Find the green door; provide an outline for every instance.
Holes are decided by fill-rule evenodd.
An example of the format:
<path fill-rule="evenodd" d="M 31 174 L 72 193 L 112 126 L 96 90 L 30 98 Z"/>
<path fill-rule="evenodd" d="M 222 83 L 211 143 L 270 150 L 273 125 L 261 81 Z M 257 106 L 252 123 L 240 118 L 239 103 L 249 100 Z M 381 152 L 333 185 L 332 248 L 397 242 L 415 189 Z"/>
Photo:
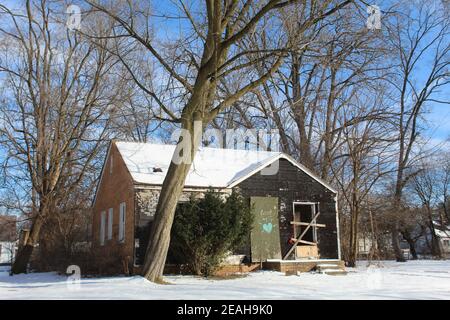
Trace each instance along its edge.
<path fill-rule="evenodd" d="M 251 204 L 254 215 L 254 222 L 251 234 L 251 248 L 252 262 L 266 261 L 268 259 L 281 259 L 281 253 L 279 229 L 278 208 L 278 197 L 251 197 Z"/>

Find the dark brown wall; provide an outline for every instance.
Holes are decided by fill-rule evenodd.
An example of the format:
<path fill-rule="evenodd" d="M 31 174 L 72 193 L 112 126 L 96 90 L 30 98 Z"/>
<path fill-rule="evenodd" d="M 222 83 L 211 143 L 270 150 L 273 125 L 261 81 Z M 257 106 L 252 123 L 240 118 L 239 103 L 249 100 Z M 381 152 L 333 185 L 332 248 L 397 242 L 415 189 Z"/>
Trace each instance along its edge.
<path fill-rule="evenodd" d="M 96 200 L 93 207 L 93 214 L 92 235 L 93 247 L 100 250 L 115 252 L 118 250 L 125 256 L 133 257 L 134 245 L 134 186 L 130 175 L 125 165 L 115 144 L 112 142 L 109 156 L 104 163 L 103 174 L 98 188 Z M 113 235 L 112 240 L 105 240 L 105 245 L 101 247 L 99 242 L 100 228 L 100 216 L 102 211 L 108 212 L 108 208 L 113 208 Z M 122 202 L 126 203 L 125 240 L 122 244 L 118 240 L 119 228 L 119 207 Z M 112 173 L 110 172 L 111 161 L 110 160 L 113 156 Z M 107 234 L 107 225 L 106 223 L 105 234 Z"/>
<path fill-rule="evenodd" d="M 310 202 L 320 202 L 320 213 L 317 223 L 326 224 L 326 228 L 318 228 L 317 233 L 319 253 L 321 258 L 334 259 L 338 259 L 338 250 L 336 221 L 335 194 L 285 159 L 280 159 L 278 173 L 274 175 L 262 175 L 258 172 L 238 185 L 244 195 L 249 197 L 254 196 L 267 196 L 278 197 L 279 205 L 280 244 L 283 257 L 291 246 L 287 243 L 293 232 L 293 228 L 290 223 L 293 219 L 293 202 L 297 201 Z"/>

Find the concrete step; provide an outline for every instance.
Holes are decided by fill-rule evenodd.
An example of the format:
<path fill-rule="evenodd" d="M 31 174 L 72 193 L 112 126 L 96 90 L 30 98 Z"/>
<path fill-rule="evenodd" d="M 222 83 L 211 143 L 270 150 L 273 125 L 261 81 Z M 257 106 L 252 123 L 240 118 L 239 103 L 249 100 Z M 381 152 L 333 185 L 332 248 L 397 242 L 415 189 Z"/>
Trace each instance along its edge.
<path fill-rule="evenodd" d="M 324 263 L 320 262 L 316 267 L 316 271 L 317 271 L 322 274 L 333 275 L 345 275 L 348 273 L 345 271 L 345 267 L 341 262 L 340 264 L 332 263 Z"/>
<path fill-rule="evenodd" d="M 315 267 L 319 269 L 325 268 L 328 269 L 342 269 L 342 266 L 335 264 L 319 264 Z"/>
<path fill-rule="evenodd" d="M 322 270 L 320 273 L 328 275 L 338 276 L 345 275 L 348 273 L 344 270 L 328 269 L 324 269 L 326 270 Z"/>

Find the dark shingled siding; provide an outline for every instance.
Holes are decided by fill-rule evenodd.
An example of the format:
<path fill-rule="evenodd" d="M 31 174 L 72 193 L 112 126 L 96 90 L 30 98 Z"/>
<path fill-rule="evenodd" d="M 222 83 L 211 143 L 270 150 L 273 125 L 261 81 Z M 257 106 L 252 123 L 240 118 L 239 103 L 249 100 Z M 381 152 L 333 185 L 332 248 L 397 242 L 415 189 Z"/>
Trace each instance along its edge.
<path fill-rule="evenodd" d="M 321 259 L 338 259 L 338 253 L 335 198 L 334 193 L 312 178 L 288 161 L 284 159 L 280 159 L 279 164 L 279 169 L 277 175 L 262 175 L 258 172 L 242 182 L 237 186 L 241 191 L 244 196 L 267 196 L 278 197 L 279 205 L 280 244 L 283 257 L 291 246 L 287 243 L 293 232 L 293 228 L 290 223 L 293 219 L 293 201 L 320 202 L 320 215 L 316 223 L 325 224 L 326 228 L 317 228 L 318 247 Z"/>

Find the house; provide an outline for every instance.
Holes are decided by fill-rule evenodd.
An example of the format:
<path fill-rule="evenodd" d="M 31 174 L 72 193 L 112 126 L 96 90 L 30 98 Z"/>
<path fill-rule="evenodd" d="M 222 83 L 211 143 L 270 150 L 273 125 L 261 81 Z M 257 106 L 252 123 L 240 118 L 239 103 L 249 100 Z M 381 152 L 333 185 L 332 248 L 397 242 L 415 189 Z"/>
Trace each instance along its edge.
<path fill-rule="evenodd" d="M 437 221 L 433 221 L 436 236 L 438 240 L 442 255 L 446 258 L 450 258 L 450 225 L 444 225 Z M 430 228 L 426 228 L 426 230 L 423 236 L 419 238 L 416 244 L 416 250 L 418 254 L 423 256 L 427 256 L 431 255 L 432 249 L 431 251 L 432 243 L 432 236 Z"/>
<path fill-rule="evenodd" d="M 15 216 L 7 215 L 0 215 L 0 265 L 7 265 L 11 264 L 15 255 L 17 247 L 17 239 L 16 234 L 17 236 L 16 227 L 17 221 Z"/>
<path fill-rule="evenodd" d="M 374 240 L 373 236 L 369 233 L 370 234 L 363 234 L 359 235 L 358 242 L 358 258 L 363 259 L 367 259 L 373 251 L 377 249 L 377 244 Z"/>
<path fill-rule="evenodd" d="M 291 157 L 283 153 L 248 150 L 222 149 L 202 147 L 198 151 L 186 180 L 184 189 L 180 201 L 186 201 L 192 195 L 200 197 L 210 188 L 226 194 L 237 188 L 251 204 L 255 215 L 254 226 L 248 244 L 243 252 L 235 252 L 253 263 L 263 263 L 269 268 L 281 269 L 291 267 L 292 262 L 308 262 L 307 268 L 311 269 L 320 261 L 340 261 L 339 225 L 337 211 L 337 193 L 333 188 Z M 154 218 L 160 190 L 175 149 L 175 145 L 168 145 L 114 141 L 110 144 L 102 170 L 93 205 L 92 239 L 94 248 L 103 252 L 119 253 L 134 270 L 143 263 L 148 238 L 149 226 Z"/>
<path fill-rule="evenodd" d="M 443 225 L 435 223 L 435 229 L 436 235 L 439 240 L 439 244 L 441 249 L 442 255 L 446 258 L 450 258 L 450 225 Z"/>

